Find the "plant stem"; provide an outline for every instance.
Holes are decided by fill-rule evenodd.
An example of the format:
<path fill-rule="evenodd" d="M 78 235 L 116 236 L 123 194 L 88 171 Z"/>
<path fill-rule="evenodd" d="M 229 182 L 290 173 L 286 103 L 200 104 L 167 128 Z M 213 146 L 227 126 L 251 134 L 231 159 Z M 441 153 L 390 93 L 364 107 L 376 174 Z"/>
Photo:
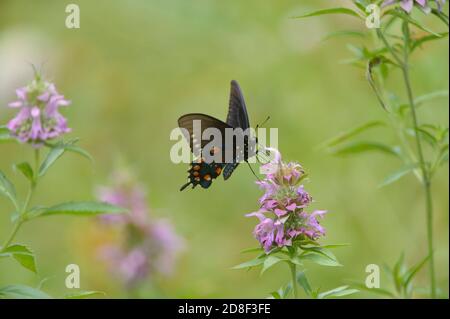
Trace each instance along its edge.
<path fill-rule="evenodd" d="M 10 235 L 6 240 L 2 246 L 0 251 L 4 250 L 11 244 L 25 220 L 23 215 L 27 212 L 30 203 L 37 183 L 38 177 L 38 173 L 40 158 L 40 154 L 39 149 L 36 149 L 34 153 L 35 167 L 34 175 L 29 187 L 28 193 L 22 208 L 19 213 L 19 217 Z"/>
<path fill-rule="evenodd" d="M 421 141 L 418 131 L 419 126 L 412 89 L 409 72 L 409 53 L 410 35 L 408 22 L 403 22 L 403 61 L 395 50 L 391 46 L 385 37 L 382 31 L 378 29 L 377 33 L 382 41 L 402 70 L 403 77 L 407 93 L 408 102 L 412 117 L 412 122 L 414 130 L 414 135 L 418 156 L 421 173 L 421 182 L 423 186 L 426 199 L 426 212 L 427 234 L 429 261 L 430 283 L 431 289 L 430 294 L 432 299 L 436 297 L 436 285 L 434 263 L 433 240 L 433 212 L 431 188 L 431 179 L 426 164 Z"/>
<path fill-rule="evenodd" d="M 292 285 L 294 297 L 296 299 L 298 299 L 298 293 L 296 281 L 297 274 L 296 273 L 296 265 L 292 263 L 289 263 L 290 268 L 291 272 L 292 280 Z"/>
<path fill-rule="evenodd" d="M 431 290 L 431 298 L 436 298 L 436 289 L 434 263 L 433 240 L 433 209 L 432 204 L 431 183 L 426 164 L 420 137 L 418 130 L 419 126 L 418 121 L 412 89 L 409 73 L 409 44 L 410 36 L 408 23 L 404 22 L 403 26 L 404 42 L 404 62 L 402 66 L 402 71 L 412 116 L 412 120 L 415 133 L 414 135 L 418 154 L 419 162 L 422 173 L 422 182 L 424 189 L 426 200 L 427 240 L 428 238 L 428 253 L 430 257 L 429 265 Z"/>

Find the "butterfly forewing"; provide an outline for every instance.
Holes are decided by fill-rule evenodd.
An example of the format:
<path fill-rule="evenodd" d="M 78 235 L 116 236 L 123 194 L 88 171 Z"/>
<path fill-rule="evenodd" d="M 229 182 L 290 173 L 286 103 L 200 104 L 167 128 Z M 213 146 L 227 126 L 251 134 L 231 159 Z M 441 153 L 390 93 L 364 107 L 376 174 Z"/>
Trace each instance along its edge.
<path fill-rule="evenodd" d="M 231 127 L 236 128 L 241 128 L 245 130 L 250 127 L 249 120 L 246 107 L 244 98 L 241 90 L 237 81 L 233 80 L 232 79 L 231 84 L 229 103 L 229 108 L 226 123 L 230 125 Z"/>

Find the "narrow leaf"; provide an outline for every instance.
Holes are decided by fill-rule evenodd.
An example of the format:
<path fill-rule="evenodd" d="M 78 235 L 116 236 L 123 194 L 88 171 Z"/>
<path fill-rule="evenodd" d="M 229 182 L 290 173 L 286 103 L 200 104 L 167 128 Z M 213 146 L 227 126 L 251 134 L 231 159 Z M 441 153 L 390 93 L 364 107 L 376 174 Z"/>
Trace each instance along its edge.
<path fill-rule="evenodd" d="M 384 180 L 378 187 L 383 187 L 393 183 L 397 181 L 408 174 L 412 172 L 417 168 L 421 166 L 417 163 L 416 163 L 404 166 L 387 177 Z"/>
<path fill-rule="evenodd" d="M 357 283 L 353 283 L 352 285 L 360 290 L 363 290 L 372 293 L 382 296 L 390 298 L 396 298 L 395 294 L 387 290 L 380 288 L 368 288 L 366 285 Z"/>
<path fill-rule="evenodd" d="M 14 140 L 14 139 L 10 134 L 10 132 L 8 128 L 4 126 L 0 126 L 0 143 L 9 142 Z"/>
<path fill-rule="evenodd" d="M 41 165 L 39 169 L 39 177 L 44 176 L 50 167 L 62 156 L 65 151 L 65 148 L 61 146 L 54 146 L 49 152 L 46 158 Z"/>
<path fill-rule="evenodd" d="M 448 98 L 449 94 L 449 91 L 447 90 L 438 90 L 440 91 L 435 91 L 418 97 L 414 100 L 415 106 L 418 107 L 425 103 L 438 98 Z"/>
<path fill-rule="evenodd" d="M 6 248 L 1 250 L 1 255 L 8 255 L 12 257 L 18 261 L 23 267 L 35 273 L 37 273 L 37 272 L 34 253 L 27 247 L 23 245 L 16 244 L 9 246 Z"/>
<path fill-rule="evenodd" d="M 397 148 L 386 145 L 381 143 L 375 142 L 370 142 L 361 141 L 355 142 L 348 143 L 330 150 L 330 153 L 334 155 L 344 156 L 345 155 L 356 154 L 360 153 L 376 151 L 391 155 L 398 157 L 400 156 L 400 152 Z"/>
<path fill-rule="evenodd" d="M 324 145 L 327 147 L 333 147 L 354 137 L 372 128 L 378 127 L 385 126 L 385 123 L 381 121 L 371 121 L 346 131 L 339 134 L 335 137 L 325 142 Z"/>
<path fill-rule="evenodd" d="M 36 210 L 33 214 L 27 215 L 27 218 L 41 217 L 45 216 L 58 215 L 65 215 L 88 216 L 93 216 L 101 214 L 115 214 L 124 213 L 127 211 L 123 208 L 105 203 L 93 202 L 68 202 L 51 207 L 47 208 L 40 208 Z"/>
<path fill-rule="evenodd" d="M 105 295 L 105 293 L 100 291 L 83 291 L 81 292 L 80 292 L 68 294 L 65 295 L 65 299 L 82 299 L 89 298 L 94 296 Z"/>
<path fill-rule="evenodd" d="M 297 274 L 297 281 L 300 286 L 304 289 L 305 293 L 309 296 L 311 295 L 312 291 L 311 287 L 305 274 L 305 272 L 301 271 Z"/>
<path fill-rule="evenodd" d="M 34 173 L 32 168 L 28 162 L 21 162 L 23 163 L 16 164 L 14 167 L 15 169 L 19 171 L 31 182 L 33 182 L 34 177 Z"/>
<path fill-rule="evenodd" d="M 357 289 L 348 289 L 349 286 L 342 286 L 319 294 L 317 298 L 322 299 L 330 297 L 338 297 L 345 296 L 359 292 Z"/>
<path fill-rule="evenodd" d="M 276 264 L 281 261 L 283 261 L 283 259 L 277 257 L 272 255 L 269 255 L 265 260 L 263 264 L 263 267 L 261 271 L 261 275 L 267 270 Z"/>
<path fill-rule="evenodd" d="M 403 278 L 404 284 L 404 286 L 407 286 L 411 281 L 414 277 L 421 269 L 426 263 L 429 260 L 430 256 L 428 256 L 426 257 L 414 266 L 410 268 L 406 274 L 404 276 L 404 280 Z"/>
<path fill-rule="evenodd" d="M 294 19 L 298 19 L 316 16 L 326 15 L 333 14 L 343 14 L 353 16 L 359 18 L 361 18 L 359 14 L 355 11 L 351 9 L 342 7 L 339 7 L 335 8 L 325 9 L 317 11 L 302 15 L 293 17 Z"/>
<path fill-rule="evenodd" d="M 38 289 L 33 288 L 25 285 L 7 285 L 9 286 L 0 287 L 0 298 L 11 299 L 52 299 L 49 295 Z"/>
<path fill-rule="evenodd" d="M 320 265 L 327 266 L 337 267 L 342 266 L 340 263 L 333 259 L 328 257 L 328 256 L 314 252 L 304 252 L 303 254 L 299 256 L 300 259 L 310 261 Z"/>
<path fill-rule="evenodd" d="M 256 258 L 246 262 L 240 264 L 233 267 L 231 268 L 234 269 L 241 269 L 254 267 L 259 265 L 263 264 L 266 258 L 267 257 L 262 257 L 264 258 Z"/>
<path fill-rule="evenodd" d="M 16 208 L 18 208 L 17 198 L 16 195 L 16 191 L 14 186 L 2 171 L 0 171 L 0 195 L 4 195 L 12 201 Z"/>

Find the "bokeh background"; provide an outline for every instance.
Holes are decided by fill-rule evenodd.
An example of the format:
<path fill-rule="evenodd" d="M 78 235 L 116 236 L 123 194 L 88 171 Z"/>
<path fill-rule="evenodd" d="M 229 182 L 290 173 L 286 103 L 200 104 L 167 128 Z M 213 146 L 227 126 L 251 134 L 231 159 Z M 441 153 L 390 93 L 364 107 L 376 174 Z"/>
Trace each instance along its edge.
<path fill-rule="evenodd" d="M 159 289 L 156 295 L 148 284 L 140 292 L 140 297 L 264 297 L 289 280 L 287 267 L 279 264 L 262 276 L 255 270 L 249 272 L 229 269 L 248 258 L 239 251 L 258 245 L 251 234 L 256 221 L 243 216 L 257 208 L 260 192 L 249 169 L 242 165 L 227 183 L 220 179 L 208 190 L 197 189 L 179 192 L 180 185 L 185 181 L 186 164 L 175 165 L 169 160 L 170 133 L 180 115 L 190 112 L 204 112 L 220 118 L 226 117 L 230 79 L 237 79 L 243 88 L 252 125 L 272 116 L 267 126 L 279 128 L 279 146 L 284 158 L 301 162 L 311 176 L 306 186 L 316 200 L 315 207 L 330 210 L 323 223 L 328 232 L 322 243 L 350 243 L 348 247 L 335 251 L 344 268 L 332 268 L 309 265 L 308 272 L 312 284 L 323 289 L 335 288 L 350 279 L 364 281 L 366 264 L 393 264 L 403 251 L 410 265 L 426 256 L 424 198 L 418 184 L 411 175 L 386 188 L 376 188 L 385 176 L 399 167 L 397 160 L 376 153 L 344 158 L 333 157 L 316 146 L 340 132 L 369 120 L 385 118 L 361 71 L 340 62 L 352 55 L 346 47 L 347 39 L 322 40 L 331 31 L 363 28 L 357 20 L 341 16 L 329 16 L 299 21 L 290 17 L 321 8 L 348 3 L 344 1 L 291 0 L 281 1 L 182 1 L 76 1 L 81 10 L 81 29 L 66 29 L 65 1 L 45 1 L 1 0 L 0 5 L 0 123 L 6 123 L 14 113 L 5 106 L 14 98 L 14 89 L 32 79 L 31 63 L 43 67 L 43 71 L 74 104 L 65 111 L 74 135 L 81 138 L 80 144 L 96 158 L 93 165 L 75 155 L 66 155 L 41 182 L 35 203 L 50 204 L 70 200 L 93 200 L 95 187 L 106 182 L 114 166 L 115 158 L 125 159 L 148 190 L 148 201 L 153 216 L 169 218 L 186 241 L 186 249 L 180 257 L 174 275 L 169 278 L 156 278 Z M 75 263 L 81 266 L 81 289 L 106 291 L 108 297 L 128 297 L 117 281 L 96 257 L 94 247 L 102 238 L 97 233 L 95 220 L 82 218 L 56 217 L 34 221 L 21 228 L 17 241 L 31 245 L 37 256 L 39 277 L 25 270 L 11 260 L 1 259 L 0 284 L 22 283 L 34 286 L 47 277 L 43 290 L 57 297 L 69 292 L 64 285 L 66 265 Z M 448 164 L 435 179 L 433 187 L 436 264 L 439 288 L 448 296 L 449 275 Z M 448 41 L 427 44 L 426 50 L 418 50 L 414 56 L 413 81 L 416 95 L 448 88 Z M 27 184 L 11 167 L 12 163 L 31 158 L 31 148 L 16 144 L 1 144 L 0 149 L 0 169 L 10 175 L 23 195 Z M 420 116 L 426 121 L 448 126 L 448 99 L 441 99 L 420 110 Z M 5 238 L 11 229 L 9 203 L 0 198 L 0 237 Z M 367 134 L 367 138 L 396 143 L 392 131 L 381 129 Z M 426 288 L 428 273 L 423 269 L 415 281 L 417 286 Z M 402 91 L 402 83 L 394 76 L 389 85 Z M 388 287 L 388 278 L 382 275 L 382 287 Z M 365 292 L 356 297 L 370 297 Z"/>

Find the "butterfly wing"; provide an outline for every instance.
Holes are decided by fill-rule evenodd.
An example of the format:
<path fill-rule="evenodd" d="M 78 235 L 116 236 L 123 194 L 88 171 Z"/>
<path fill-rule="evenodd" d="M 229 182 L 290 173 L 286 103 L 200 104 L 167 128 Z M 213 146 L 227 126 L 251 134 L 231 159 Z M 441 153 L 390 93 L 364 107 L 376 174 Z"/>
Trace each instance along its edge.
<path fill-rule="evenodd" d="M 224 180 L 227 180 L 232 174 L 239 164 L 238 162 L 233 162 L 235 163 L 231 163 L 225 164 L 225 166 L 223 168 L 223 174 Z"/>
<path fill-rule="evenodd" d="M 179 127 L 185 129 L 183 132 L 187 141 L 189 141 L 190 147 L 195 156 L 199 156 L 201 154 L 195 154 L 195 150 L 201 150 L 211 141 L 207 140 L 202 140 L 202 136 L 204 131 L 209 128 L 214 128 L 218 129 L 221 133 L 222 139 L 222 146 L 226 144 L 224 143 L 225 135 L 225 129 L 230 127 L 228 124 L 211 116 L 199 113 L 191 113 L 182 116 L 178 119 L 178 123 Z M 197 132 L 194 131 L 194 121 L 198 121 L 201 126 L 201 130 Z"/>
<path fill-rule="evenodd" d="M 250 127 L 249 120 L 246 107 L 244 98 L 238 82 L 232 79 L 231 84 L 229 103 L 229 108 L 226 123 L 234 128 L 241 128 L 245 130 Z"/>

